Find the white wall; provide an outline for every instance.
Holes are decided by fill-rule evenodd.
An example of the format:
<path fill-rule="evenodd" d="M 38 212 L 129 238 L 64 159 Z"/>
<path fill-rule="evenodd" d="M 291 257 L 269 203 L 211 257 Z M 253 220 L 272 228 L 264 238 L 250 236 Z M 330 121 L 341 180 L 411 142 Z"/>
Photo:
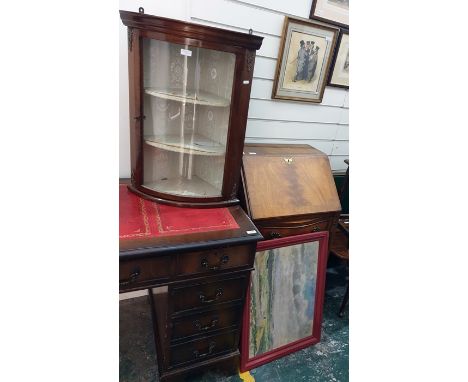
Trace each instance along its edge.
<path fill-rule="evenodd" d="M 344 170 L 346 166 L 343 161 L 349 155 L 348 132 L 348 112 L 349 104 L 348 91 L 338 88 L 326 87 L 322 104 L 313 104 L 271 100 L 271 92 L 278 53 L 280 38 L 285 15 L 307 18 L 309 14 L 312 0 L 151 0 L 132 1 L 128 0 L 120 0 L 120 9 L 128 10 L 137 12 L 140 6 L 144 7 L 145 13 L 229 29 L 247 33 L 251 27 L 256 34 L 264 37 L 261 49 L 257 51 L 251 95 L 246 135 L 246 142 L 305 143 L 313 146 L 329 155 L 331 164 L 333 170 Z M 130 177 L 128 94 L 127 37 L 126 29 L 120 21 L 120 70 L 119 74 L 120 86 L 120 177 Z"/>

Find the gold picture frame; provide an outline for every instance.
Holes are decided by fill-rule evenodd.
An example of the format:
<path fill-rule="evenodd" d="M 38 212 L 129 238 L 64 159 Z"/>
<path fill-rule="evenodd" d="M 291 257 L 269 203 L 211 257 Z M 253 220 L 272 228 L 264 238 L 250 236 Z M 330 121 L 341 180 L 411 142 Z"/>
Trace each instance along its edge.
<path fill-rule="evenodd" d="M 288 17 L 285 18 L 272 91 L 272 99 L 291 100 L 304 102 L 321 103 L 328 78 L 331 61 L 335 48 L 340 29 L 320 23 Z"/>

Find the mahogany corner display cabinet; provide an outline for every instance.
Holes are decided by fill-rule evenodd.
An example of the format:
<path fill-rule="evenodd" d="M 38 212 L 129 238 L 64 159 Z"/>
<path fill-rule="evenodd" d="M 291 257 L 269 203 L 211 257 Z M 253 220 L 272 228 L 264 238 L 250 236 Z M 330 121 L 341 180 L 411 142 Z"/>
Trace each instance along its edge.
<path fill-rule="evenodd" d="M 263 37 L 148 15 L 140 7 L 140 13 L 120 11 L 122 22 L 128 29 L 129 96 L 130 105 L 131 190 L 145 198 L 162 203 L 188 207 L 216 207 L 238 204 L 237 194 L 251 87 L 256 50 L 260 48 Z"/>
<path fill-rule="evenodd" d="M 159 374 L 161 380 L 178 379 L 193 371 L 215 366 L 234 368 L 239 364 L 239 344 L 242 315 L 250 274 L 253 268 L 256 245 L 263 238 L 239 205 L 226 207 L 206 209 L 183 208 L 156 203 L 142 198 L 129 191 L 123 181 L 119 187 L 119 216 L 120 220 L 119 235 L 119 289 L 121 293 L 139 290 L 148 290 L 151 308 Z"/>

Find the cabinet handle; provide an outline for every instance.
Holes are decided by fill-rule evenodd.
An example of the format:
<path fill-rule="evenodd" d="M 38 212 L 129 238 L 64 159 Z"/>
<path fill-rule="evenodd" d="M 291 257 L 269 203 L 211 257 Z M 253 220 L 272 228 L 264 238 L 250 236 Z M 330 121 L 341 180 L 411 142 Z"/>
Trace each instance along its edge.
<path fill-rule="evenodd" d="M 316 232 L 320 231 L 320 227 L 316 226 L 317 227 L 313 227 L 312 232 Z"/>
<path fill-rule="evenodd" d="M 211 270 L 218 270 L 222 265 L 227 264 L 229 260 L 229 256 L 227 255 L 223 255 L 225 256 L 222 256 L 217 265 L 209 266 L 208 261 L 206 258 L 202 259 L 201 264 L 202 267 Z"/>
<path fill-rule="evenodd" d="M 206 331 L 215 327 L 217 327 L 216 326 L 218 322 L 218 319 L 219 318 L 215 317 L 211 320 L 211 323 L 203 327 L 199 319 L 193 322 L 193 324 L 198 331 Z"/>
<path fill-rule="evenodd" d="M 202 303 L 211 303 L 216 301 L 223 295 L 223 291 L 222 288 L 218 288 L 214 297 L 210 299 L 207 299 L 205 295 L 202 293 L 199 294 L 199 298 Z"/>
<path fill-rule="evenodd" d="M 216 345 L 214 341 L 212 341 L 209 343 L 209 347 L 207 352 L 205 353 L 199 354 L 201 353 L 197 350 L 195 350 L 193 351 L 195 358 L 196 359 L 203 358 L 208 356 L 212 354 L 214 350 Z"/>
<path fill-rule="evenodd" d="M 270 233 L 271 238 L 280 238 L 281 236 L 282 235 L 278 232 L 273 231 L 273 232 Z"/>
<path fill-rule="evenodd" d="M 119 285 L 120 287 L 127 286 L 135 282 L 140 275 L 140 271 L 139 269 L 135 269 L 130 275 L 128 279 L 120 281 L 119 280 Z"/>

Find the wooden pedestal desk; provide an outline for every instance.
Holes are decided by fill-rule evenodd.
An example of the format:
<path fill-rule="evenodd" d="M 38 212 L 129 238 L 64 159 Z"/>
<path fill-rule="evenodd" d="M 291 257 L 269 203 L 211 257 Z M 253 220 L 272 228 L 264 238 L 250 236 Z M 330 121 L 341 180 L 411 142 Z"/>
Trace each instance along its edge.
<path fill-rule="evenodd" d="M 203 368 L 222 362 L 237 361 L 239 354 L 239 341 L 242 313 L 250 272 L 253 268 L 256 243 L 263 238 L 239 206 L 213 209 L 180 208 L 161 205 L 142 199 L 131 193 L 121 183 L 120 188 L 120 259 L 120 292 L 148 289 L 152 309 L 158 366 L 161 380 L 179 376 L 196 369 Z"/>

